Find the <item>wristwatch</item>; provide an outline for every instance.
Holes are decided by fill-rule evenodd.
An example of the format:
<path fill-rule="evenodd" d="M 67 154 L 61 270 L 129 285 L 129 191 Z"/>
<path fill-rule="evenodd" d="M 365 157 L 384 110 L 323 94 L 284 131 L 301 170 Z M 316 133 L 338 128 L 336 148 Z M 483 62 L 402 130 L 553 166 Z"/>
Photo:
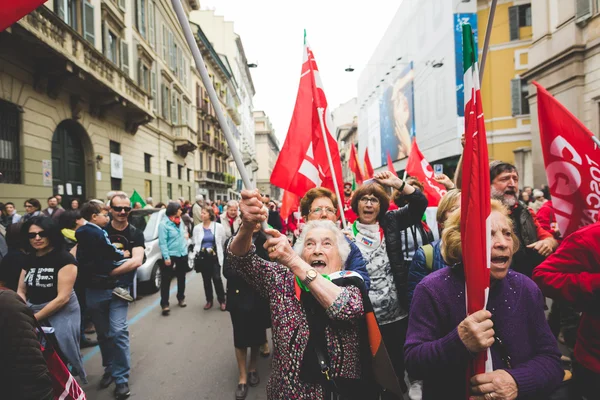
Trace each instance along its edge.
<path fill-rule="evenodd" d="M 303 284 L 306 286 L 308 286 L 312 281 L 316 279 L 318 275 L 317 271 L 313 268 L 312 268 L 307 271 L 305 279 L 303 280 Z"/>

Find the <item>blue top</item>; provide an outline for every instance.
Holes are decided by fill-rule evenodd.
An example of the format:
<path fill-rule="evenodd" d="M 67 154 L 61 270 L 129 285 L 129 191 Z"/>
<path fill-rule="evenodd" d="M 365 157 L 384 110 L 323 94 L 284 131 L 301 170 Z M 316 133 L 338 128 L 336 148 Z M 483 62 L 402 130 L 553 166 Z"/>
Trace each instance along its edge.
<path fill-rule="evenodd" d="M 415 289 L 413 298 L 404 350 L 406 370 L 413 379 L 423 380 L 423 400 L 438 399 L 464 399 L 466 395 L 465 377 L 468 363 L 473 357 L 459 337 L 457 327 L 466 316 L 465 281 L 461 271 L 454 271 L 450 268 L 444 268 L 426 276 Z M 512 368 L 508 369 L 496 344 L 491 347 L 493 369 L 505 369 L 517 383 L 519 398 L 536 399 L 548 399 L 547 393 L 555 389 L 562 381 L 564 374 L 557 342 L 550 329 L 544 313 L 544 298 L 540 290 L 531 279 L 510 269 L 504 279 L 493 282 L 490 288 L 487 309 L 492 313 L 495 333 L 502 341 L 511 360 Z"/>
<path fill-rule="evenodd" d="M 213 233 L 211 229 L 209 228 L 203 228 L 204 232 L 203 241 L 202 239 L 201 247 L 204 248 L 213 248 L 215 245 L 215 238 Z"/>
<path fill-rule="evenodd" d="M 185 236 L 185 225 L 182 221 L 178 226 L 172 221 L 165 217 L 159 226 L 159 246 L 164 260 L 170 260 L 171 257 L 182 257 L 187 255 L 187 248 Z"/>
<path fill-rule="evenodd" d="M 441 254 L 441 240 L 438 240 L 431 243 L 433 250 L 433 257 L 431 270 L 428 269 L 426 265 L 426 258 L 422 246 L 417 249 L 410 265 L 408 274 L 407 295 L 409 308 L 411 304 L 414 291 L 417 285 L 429 274 L 447 266 Z"/>

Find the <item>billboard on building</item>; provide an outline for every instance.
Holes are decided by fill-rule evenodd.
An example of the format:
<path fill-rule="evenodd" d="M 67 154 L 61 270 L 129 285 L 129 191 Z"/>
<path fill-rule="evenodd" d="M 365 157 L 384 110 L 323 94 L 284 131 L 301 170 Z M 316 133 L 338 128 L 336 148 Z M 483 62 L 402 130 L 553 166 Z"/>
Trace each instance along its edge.
<path fill-rule="evenodd" d="M 378 165 L 383 165 L 387 159 L 387 153 L 389 153 L 393 161 L 399 160 L 408 157 L 415 134 L 414 91 L 414 74 L 413 65 L 411 61 L 400 73 L 383 91 L 382 95 L 379 102 L 380 120 L 380 159 Z"/>

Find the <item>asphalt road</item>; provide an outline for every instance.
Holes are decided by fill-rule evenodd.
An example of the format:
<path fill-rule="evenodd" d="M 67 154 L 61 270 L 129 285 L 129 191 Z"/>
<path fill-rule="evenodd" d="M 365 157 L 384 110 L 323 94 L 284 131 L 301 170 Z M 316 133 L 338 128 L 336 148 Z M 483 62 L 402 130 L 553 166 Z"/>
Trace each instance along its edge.
<path fill-rule="evenodd" d="M 148 295 L 129 306 L 129 324 L 131 347 L 131 374 L 130 379 L 131 399 L 150 400 L 180 400 L 184 399 L 235 400 L 235 390 L 237 385 L 238 373 L 233 344 L 233 336 L 229 312 L 221 312 L 217 306 L 208 311 L 202 310 L 205 302 L 201 275 L 190 271 L 186 291 L 187 308 L 178 308 L 175 296 L 176 280 L 172 282 L 171 313 L 167 318 L 161 315 L 159 303 L 159 294 Z M 98 347 L 84 350 L 84 364 L 89 377 L 89 384 L 83 386 L 89 400 L 104 400 L 113 399 L 114 384 L 107 389 L 98 390 L 98 385 L 103 373 L 102 362 Z M 258 370 L 261 378 L 260 386 L 249 389 L 248 400 L 266 400 L 265 386 L 270 370 L 270 359 L 260 358 Z"/>

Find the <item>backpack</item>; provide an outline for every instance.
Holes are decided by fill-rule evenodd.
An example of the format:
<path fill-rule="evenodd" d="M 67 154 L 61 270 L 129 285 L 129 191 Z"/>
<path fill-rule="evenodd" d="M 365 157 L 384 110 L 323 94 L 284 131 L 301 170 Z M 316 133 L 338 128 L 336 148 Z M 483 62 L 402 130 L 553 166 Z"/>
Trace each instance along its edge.
<path fill-rule="evenodd" d="M 430 272 L 432 271 L 434 254 L 433 253 L 433 247 L 430 243 L 425 245 L 421 246 L 424 252 L 427 270 Z"/>

